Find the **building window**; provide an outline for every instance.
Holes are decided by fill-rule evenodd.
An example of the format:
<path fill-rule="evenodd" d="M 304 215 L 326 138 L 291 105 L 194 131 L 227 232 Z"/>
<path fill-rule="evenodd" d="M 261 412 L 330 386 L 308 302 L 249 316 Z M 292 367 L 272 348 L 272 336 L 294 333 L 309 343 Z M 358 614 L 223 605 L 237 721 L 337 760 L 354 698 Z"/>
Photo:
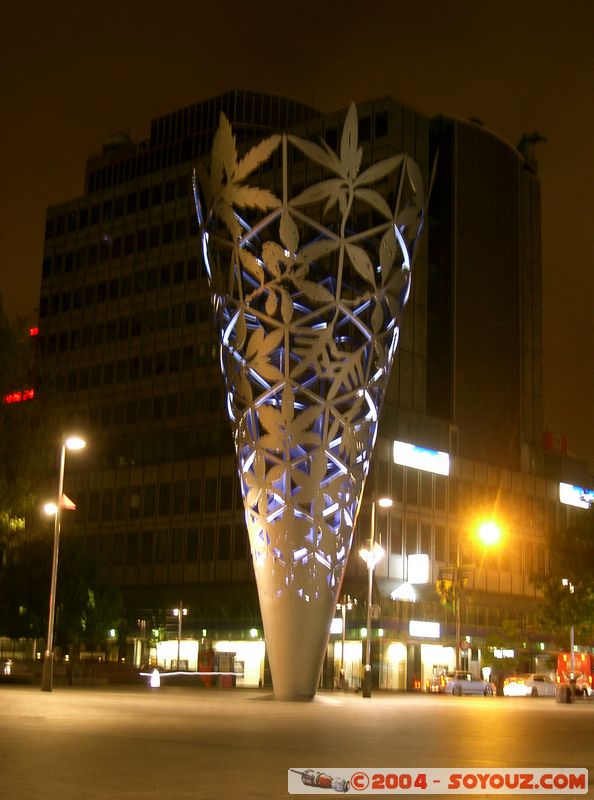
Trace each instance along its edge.
<path fill-rule="evenodd" d="M 141 485 L 133 485 L 130 489 L 129 519 L 138 519 L 140 515 L 141 491 Z"/>
<path fill-rule="evenodd" d="M 128 533 L 126 544 L 126 564 L 129 566 L 136 566 L 138 562 L 138 552 L 139 538 L 137 533 Z"/>
<path fill-rule="evenodd" d="M 215 529 L 213 526 L 207 526 L 202 529 L 202 553 L 201 555 L 202 561 L 212 561 L 214 557 Z"/>
<path fill-rule="evenodd" d="M 183 560 L 184 528 L 174 528 L 171 533 L 171 563 L 181 563 Z"/>
<path fill-rule="evenodd" d="M 126 507 L 128 503 L 128 486 L 120 486 L 116 489 L 115 520 L 122 520 L 126 519 Z"/>
<path fill-rule="evenodd" d="M 217 501 L 218 479 L 214 477 L 209 477 L 205 479 L 204 506 L 204 512 L 215 512 L 217 508 Z"/>
<path fill-rule="evenodd" d="M 186 492 L 187 484 L 186 480 L 175 480 L 173 488 L 173 514 L 178 515 L 183 515 L 186 511 Z"/>
<path fill-rule="evenodd" d="M 153 552 L 153 531 L 145 531 L 142 533 L 141 548 L 141 564 L 152 564 Z"/>
<path fill-rule="evenodd" d="M 159 484 L 158 505 L 158 515 L 161 517 L 167 517 L 170 515 L 171 505 L 171 483 L 167 482 Z"/>
<path fill-rule="evenodd" d="M 188 503 L 188 512 L 191 514 L 199 513 L 201 509 L 201 494 L 202 482 L 200 478 L 191 478 L 189 482 Z"/>
<path fill-rule="evenodd" d="M 231 529 L 229 525 L 223 525 L 219 527 L 217 545 L 217 560 L 229 560 L 231 556 Z"/>
<path fill-rule="evenodd" d="M 167 563 L 169 554 L 169 531 L 166 529 L 161 529 L 157 531 L 157 535 L 155 561 L 158 564 L 163 564 Z"/>
<path fill-rule="evenodd" d="M 198 527 L 191 527 L 187 529 L 186 548 L 186 562 L 196 562 L 198 559 Z"/>

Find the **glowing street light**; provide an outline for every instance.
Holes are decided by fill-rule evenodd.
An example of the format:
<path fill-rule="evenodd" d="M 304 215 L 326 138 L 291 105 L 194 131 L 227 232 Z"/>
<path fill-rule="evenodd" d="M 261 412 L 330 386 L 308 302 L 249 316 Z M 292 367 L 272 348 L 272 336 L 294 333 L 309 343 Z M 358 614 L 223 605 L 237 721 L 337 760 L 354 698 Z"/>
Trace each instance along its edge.
<path fill-rule="evenodd" d="M 363 698 L 370 698 L 372 685 L 371 654 L 371 615 L 373 576 L 374 569 L 384 556 L 384 550 L 375 540 L 376 514 L 376 504 L 383 508 L 390 508 L 394 502 L 389 498 L 381 498 L 377 501 L 373 495 L 372 503 L 371 526 L 371 534 L 368 548 L 360 548 L 359 555 L 367 565 L 368 573 L 367 623 L 366 638 L 366 657 L 363 680 Z"/>
<path fill-rule="evenodd" d="M 57 579 L 59 548 L 61 509 L 75 510 L 75 505 L 63 494 L 66 449 L 73 450 L 80 450 L 86 446 L 86 442 L 78 436 L 71 436 L 62 440 L 57 499 L 56 503 L 45 503 L 44 510 L 49 514 L 55 516 L 54 527 L 53 554 L 49 604 L 48 630 L 41 685 L 41 691 L 53 691 L 53 644 Z"/>
<path fill-rule="evenodd" d="M 501 528 L 496 522 L 488 520 L 480 524 L 478 531 L 478 535 L 484 545 L 491 546 L 498 544 L 501 539 Z"/>

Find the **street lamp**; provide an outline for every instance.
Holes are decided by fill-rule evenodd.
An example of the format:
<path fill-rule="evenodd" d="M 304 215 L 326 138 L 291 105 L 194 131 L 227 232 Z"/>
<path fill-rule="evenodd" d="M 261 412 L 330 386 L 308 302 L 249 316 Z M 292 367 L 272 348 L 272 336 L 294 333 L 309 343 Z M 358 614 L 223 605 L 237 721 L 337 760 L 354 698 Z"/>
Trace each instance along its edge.
<path fill-rule="evenodd" d="M 53 691 L 53 643 L 58 563 L 61 509 L 66 508 L 73 510 L 75 506 L 63 493 L 66 450 L 80 450 L 86 446 L 86 441 L 77 436 L 71 436 L 63 439 L 61 449 L 57 503 L 49 503 L 45 505 L 46 513 L 55 514 L 52 567 L 50 591 L 47 640 L 43 666 L 41 686 L 41 691 Z"/>
<path fill-rule="evenodd" d="M 461 599 L 463 583 L 469 570 L 468 566 L 462 566 L 461 562 L 460 543 L 461 537 L 458 533 L 456 549 L 456 562 L 454 570 L 453 583 L 453 594 L 455 616 L 456 640 L 455 654 L 456 658 L 456 669 L 461 669 Z M 478 536 L 481 541 L 487 548 L 498 544 L 501 538 L 501 529 L 498 523 L 492 520 L 487 520 L 480 523 L 477 530 Z"/>
<path fill-rule="evenodd" d="M 574 644 L 575 632 L 573 620 L 570 629 L 570 670 L 571 680 L 575 679 L 575 667 Z M 575 590 L 575 586 L 566 578 L 562 578 L 562 587 L 569 589 L 570 594 L 574 594 Z"/>
<path fill-rule="evenodd" d="M 341 659 L 339 676 L 340 676 L 339 682 L 342 688 L 346 687 L 345 653 L 346 625 L 346 612 L 352 610 L 353 606 L 357 604 L 357 600 L 350 597 L 350 595 L 343 595 L 341 602 L 337 603 L 337 609 L 341 611 L 342 617 L 342 626 Z"/>
<path fill-rule="evenodd" d="M 188 611 L 187 609 L 183 607 L 183 603 L 181 600 L 178 608 L 173 609 L 173 615 L 178 618 L 178 636 L 177 659 L 177 670 L 180 670 L 181 637 L 182 633 L 182 618 L 187 615 Z"/>
<path fill-rule="evenodd" d="M 376 513 L 376 504 L 383 508 L 388 508 L 392 506 L 393 501 L 389 498 L 381 498 L 377 501 L 373 495 L 372 503 L 371 526 L 371 534 L 368 548 L 363 548 L 359 551 L 359 555 L 367 565 L 368 573 L 367 623 L 366 642 L 366 657 L 363 680 L 363 698 L 371 698 L 372 679 L 371 662 L 371 613 L 373 578 L 373 573 L 376 566 L 384 556 L 384 551 L 380 544 L 375 541 Z"/>

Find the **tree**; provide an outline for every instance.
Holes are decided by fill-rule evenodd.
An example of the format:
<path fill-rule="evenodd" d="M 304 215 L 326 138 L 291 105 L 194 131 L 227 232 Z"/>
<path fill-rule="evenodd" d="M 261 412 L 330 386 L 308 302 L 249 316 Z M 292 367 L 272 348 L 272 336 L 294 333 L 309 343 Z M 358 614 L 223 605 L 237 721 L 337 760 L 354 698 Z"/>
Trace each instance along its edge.
<path fill-rule="evenodd" d="M 25 534 L 26 520 L 39 498 L 40 486 L 46 485 L 58 447 L 55 441 L 56 435 L 60 430 L 57 396 L 52 390 L 39 388 L 39 375 L 35 365 L 35 353 L 28 327 L 23 320 L 11 324 L 4 311 L 0 297 L 0 553 L 17 545 Z"/>
<path fill-rule="evenodd" d="M 122 613 L 122 602 L 119 590 L 110 582 L 101 562 L 86 550 L 78 537 L 63 537 L 60 548 L 56 604 L 55 641 L 63 647 L 85 645 L 92 650 L 106 641 L 108 629 L 118 626 Z M 50 579 L 52 556 L 52 540 L 46 537 L 36 537 L 22 543 L 11 551 L 9 560 L 0 575 L 0 634 L 13 638 L 45 638 L 47 631 Z"/>
<path fill-rule="evenodd" d="M 583 524 L 575 526 L 565 531 L 557 531 L 552 535 L 550 545 L 549 572 L 533 575 L 532 583 L 543 592 L 543 598 L 539 603 L 538 616 L 545 629 L 559 635 L 565 643 L 568 639 L 568 630 L 573 625 L 577 643 L 579 639 L 585 644 L 594 644 L 594 510 L 584 511 Z"/>

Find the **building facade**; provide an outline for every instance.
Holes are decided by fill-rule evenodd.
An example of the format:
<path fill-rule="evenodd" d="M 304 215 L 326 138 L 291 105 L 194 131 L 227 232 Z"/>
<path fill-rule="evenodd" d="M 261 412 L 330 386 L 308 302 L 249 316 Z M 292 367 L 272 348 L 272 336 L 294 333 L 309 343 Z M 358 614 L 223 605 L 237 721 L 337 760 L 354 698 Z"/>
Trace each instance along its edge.
<path fill-rule="evenodd" d="M 262 632 L 230 430 L 225 414 L 218 348 L 192 193 L 192 164 L 209 152 L 221 110 L 233 124 L 238 146 L 272 132 L 288 131 L 336 147 L 344 111 L 326 115 L 287 99 L 237 90 L 154 120 L 148 140 L 139 144 L 117 135 L 88 163 L 82 196 L 48 208 L 39 310 L 38 355 L 63 397 L 67 426 L 86 432 L 87 453 L 68 463 L 65 491 L 78 505 L 75 514 L 63 518 L 64 535 L 81 536 L 89 550 L 99 555 L 124 592 L 131 620 L 128 632 L 138 663 L 150 657 L 148 630 L 166 626 L 173 608 L 187 605 L 186 635 L 210 648 L 242 654 L 244 666 L 250 661 L 250 644 L 261 667 L 249 671 L 265 684 L 267 676 L 260 642 Z M 380 683 L 387 688 L 413 688 L 437 665 L 451 662 L 452 622 L 432 587 L 457 548 L 471 565 L 463 610 L 463 628 L 469 639 L 468 663 L 478 667 L 490 636 L 510 621 L 537 638 L 531 573 L 547 567 L 547 533 L 568 523 L 568 508 L 559 504 L 559 479 L 586 484 L 585 466 L 543 448 L 539 181 L 524 169 L 522 156 L 478 123 L 427 118 L 385 97 L 359 104 L 359 138 L 365 164 L 404 151 L 418 162 L 427 186 L 434 177 L 424 240 L 416 257 L 412 289 L 386 402 L 366 496 L 388 494 L 395 502 L 387 518 L 378 517 L 387 554 L 376 573 L 377 615 L 374 643 Z M 366 568 L 356 553 L 369 534 L 369 501 L 363 503 L 343 590 L 359 598 L 344 644 L 354 655 L 348 677 L 356 686 L 361 658 L 360 616 L 365 603 Z M 450 454 L 450 475 L 439 475 L 393 462 L 394 439 Z M 479 553 L 473 540 L 473 524 L 478 513 L 499 515 L 507 536 L 497 555 Z M 391 598 L 409 579 L 408 560 L 411 555 L 428 555 L 427 583 L 414 590 L 415 601 Z M 410 636 L 409 619 L 439 622 L 440 639 Z M 323 680 L 331 685 L 338 670 L 336 635 L 332 635 Z M 311 178 L 296 158 L 290 173 L 295 190 Z M 275 162 L 260 170 L 261 185 L 275 186 Z"/>

